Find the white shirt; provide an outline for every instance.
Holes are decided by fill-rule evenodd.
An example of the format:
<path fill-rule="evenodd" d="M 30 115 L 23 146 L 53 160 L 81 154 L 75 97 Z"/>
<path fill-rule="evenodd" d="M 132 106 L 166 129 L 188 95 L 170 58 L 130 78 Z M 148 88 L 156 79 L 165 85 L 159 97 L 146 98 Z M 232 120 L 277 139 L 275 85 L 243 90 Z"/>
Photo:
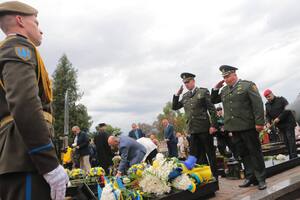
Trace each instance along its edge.
<path fill-rule="evenodd" d="M 158 148 L 157 147 L 152 141 L 150 138 L 143 137 L 136 140 L 136 141 L 142 145 L 146 148 L 146 153 L 143 160 L 144 162 L 145 160 L 150 153 L 154 150 Z"/>

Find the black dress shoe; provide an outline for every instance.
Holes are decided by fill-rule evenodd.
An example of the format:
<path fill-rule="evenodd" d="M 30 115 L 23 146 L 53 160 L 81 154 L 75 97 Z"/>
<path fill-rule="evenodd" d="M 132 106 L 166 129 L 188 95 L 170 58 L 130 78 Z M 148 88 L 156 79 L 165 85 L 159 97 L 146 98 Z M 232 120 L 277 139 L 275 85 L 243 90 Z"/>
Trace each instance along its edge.
<path fill-rule="evenodd" d="M 252 183 L 252 181 L 248 179 L 244 179 L 246 180 L 240 185 L 238 186 L 243 188 L 244 187 L 249 187 Z"/>
<path fill-rule="evenodd" d="M 257 185 L 259 184 L 257 180 L 253 180 L 245 179 L 245 181 L 240 185 L 238 186 L 241 187 L 248 187 L 252 185 L 250 184 Z"/>
<path fill-rule="evenodd" d="M 255 186 L 256 186 L 260 183 L 256 180 L 251 183 Z"/>
<path fill-rule="evenodd" d="M 258 188 L 259 190 L 263 190 L 267 188 L 266 182 L 264 181 L 262 181 L 258 183 Z"/>

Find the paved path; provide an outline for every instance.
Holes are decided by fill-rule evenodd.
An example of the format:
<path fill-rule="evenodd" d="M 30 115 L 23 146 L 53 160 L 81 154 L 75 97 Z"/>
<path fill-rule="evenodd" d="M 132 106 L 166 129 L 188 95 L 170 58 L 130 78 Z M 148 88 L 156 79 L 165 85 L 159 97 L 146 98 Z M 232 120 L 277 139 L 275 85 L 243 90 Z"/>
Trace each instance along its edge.
<path fill-rule="evenodd" d="M 210 198 L 210 200 L 222 200 L 233 199 L 233 198 L 237 199 L 241 199 L 257 192 L 258 190 L 256 186 L 252 186 L 247 188 L 239 188 L 238 185 L 244 181 L 242 180 L 229 180 L 225 178 L 220 178 L 219 180 L 219 184 L 220 190 L 216 192 L 216 193 L 215 197 Z M 271 177 L 267 179 L 267 183 L 268 187 L 274 186 L 276 184 L 300 174 L 300 166 L 291 169 L 277 175 Z"/>

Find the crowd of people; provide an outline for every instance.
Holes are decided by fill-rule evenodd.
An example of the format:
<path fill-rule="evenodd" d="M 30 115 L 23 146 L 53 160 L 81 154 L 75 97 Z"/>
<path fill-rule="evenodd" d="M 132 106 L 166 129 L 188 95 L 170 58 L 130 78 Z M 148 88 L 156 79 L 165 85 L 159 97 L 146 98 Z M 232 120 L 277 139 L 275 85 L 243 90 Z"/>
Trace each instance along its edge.
<path fill-rule="evenodd" d="M 103 123 L 100 123 L 97 128 L 97 132 L 95 136 L 90 138 L 87 133 L 83 131 L 77 126 L 72 127 L 72 132 L 74 135 L 72 144 L 68 148 L 64 149 L 61 157 L 64 167 L 69 169 L 80 168 L 88 172 L 91 167 L 101 166 L 105 170 L 107 174 L 112 174 L 114 170 L 113 158 L 116 156 L 121 156 L 122 165 L 120 172 L 124 173 L 131 165 L 143 161 L 150 163 L 152 162 L 158 152 L 166 153 L 167 156 L 172 157 L 177 157 L 182 160 L 186 160 L 188 153 L 188 147 L 189 143 L 186 136 L 182 133 L 178 132 L 175 134 L 173 127 L 168 121 L 167 119 L 163 119 L 162 124 L 164 127 L 164 140 L 160 142 L 157 138 L 156 134 L 152 133 L 146 135 L 134 122 L 132 125 L 132 130 L 127 134 L 129 135 L 124 134 L 118 137 L 117 136 L 109 135 L 106 131 L 107 124 Z M 141 152 L 134 149 L 141 149 L 143 156 L 138 156 L 134 154 L 137 152 Z M 166 152 L 163 144 L 167 144 L 167 152 Z M 129 165 L 123 164 L 124 160 L 129 163 Z M 126 149 L 125 147 L 131 147 L 135 150 L 130 149 Z M 118 146 L 125 143 L 124 147 Z M 131 156 L 133 152 L 134 156 Z"/>

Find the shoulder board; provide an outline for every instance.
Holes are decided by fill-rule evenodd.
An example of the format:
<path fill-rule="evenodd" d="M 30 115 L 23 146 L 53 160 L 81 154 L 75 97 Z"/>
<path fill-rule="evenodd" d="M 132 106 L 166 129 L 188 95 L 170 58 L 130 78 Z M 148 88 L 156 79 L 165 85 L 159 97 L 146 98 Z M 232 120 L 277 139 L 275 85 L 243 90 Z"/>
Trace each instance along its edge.
<path fill-rule="evenodd" d="M 203 87 L 199 87 L 199 89 L 206 92 L 207 90 L 208 92 L 208 89 Z"/>
<path fill-rule="evenodd" d="M 254 82 L 246 80 L 240 80 L 240 82 L 245 83 L 254 84 Z"/>

